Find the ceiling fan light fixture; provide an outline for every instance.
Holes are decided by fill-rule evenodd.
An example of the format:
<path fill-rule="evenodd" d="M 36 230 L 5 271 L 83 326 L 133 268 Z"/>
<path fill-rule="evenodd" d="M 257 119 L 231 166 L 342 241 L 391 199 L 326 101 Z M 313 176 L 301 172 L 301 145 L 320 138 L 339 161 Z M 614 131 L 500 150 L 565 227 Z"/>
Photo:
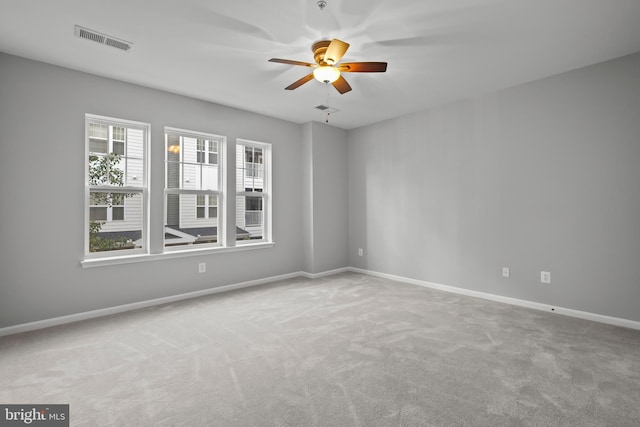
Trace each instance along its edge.
<path fill-rule="evenodd" d="M 340 71 L 336 67 L 330 66 L 319 66 L 313 70 L 313 75 L 315 79 L 323 83 L 332 83 L 337 80 L 340 76 Z"/>

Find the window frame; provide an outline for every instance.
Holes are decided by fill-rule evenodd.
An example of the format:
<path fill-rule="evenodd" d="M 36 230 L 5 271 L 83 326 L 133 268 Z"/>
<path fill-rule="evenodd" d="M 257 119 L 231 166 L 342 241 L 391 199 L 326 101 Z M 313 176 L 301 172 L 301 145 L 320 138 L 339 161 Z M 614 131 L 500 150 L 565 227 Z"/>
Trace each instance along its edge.
<path fill-rule="evenodd" d="M 237 196 L 245 195 L 244 191 L 237 192 L 232 184 L 236 173 L 231 150 L 227 136 L 210 133 L 203 133 L 167 126 L 163 129 L 184 132 L 192 136 L 220 137 L 216 153 L 205 146 L 205 161 L 208 165 L 213 153 L 218 156 L 219 174 L 219 190 L 217 199 L 218 229 L 217 238 L 219 244 L 215 246 L 201 245 L 191 245 L 182 249 L 167 249 L 164 245 L 164 237 L 157 240 L 152 239 L 157 234 L 164 233 L 166 217 L 166 194 L 162 193 L 164 209 L 161 221 L 151 223 L 151 185 L 162 185 L 163 189 L 167 185 L 165 169 L 162 174 L 163 183 L 151 182 L 152 168 L 166 167 L 167 147 L 165 138 L 162 147 L 165 153 L 163 165 L 152 163 L 151 152 L 152 136 L 150 123 L 86 113 L 85 118 L 85 205 L 84 209 L 85 223 L 85 255 L 80 262 L 81 268 L 92 268 L 161 260 L 177 259 L 203 255 L 242 252 L 271 248 L 275 246 L 272 231 L 272 154 L 273 146 L 269 143 L 239 138 L 235 138 L 236 145 L 256 145 L 265 149 L 263 156 L 266 178 L 263 192 L 252 192 L 254 196 L 262 198 L 264 207 L 263 232 L 262 240 L 238 241 L 236 237 L 234 202 Z M 89 192 L 89 161 L 90 147 L 88 123 L 92 122 L 116 126 L 133 127 L 143 131 L 143 147 L 141 156 L 143 173 L 137 177 L 141 181 L 134 181 L 137 186 L 106 186 L 102 191 L 131 192 L 140 195 L 142 214 L 142 222 L 140 226 L 142 230 L 142 248 L 89 253 L 88 225 L 90 221 Z M 110 148 L 107 134 L 107 152 L 100 155 L 108 155 Z M 205 209 L 209 212 L 212 207 L 209 200 Z M 125 220 L 128 213 L 125 207 Z M 134 161 L 139 161 L 137 156 Z"/>
<path fill-rule="evenodd" d="M 262 149 L 262 159 L 263 163 L 262 180 L 262 191 L 247 191 L 244 185 L 245 181 L 241 183 L 236 182 L 236 190 L 235 194 L 236 202 L 236 206 L 238 206 L 237 197 L 243 197 L 244 201 L 243 205 L 246 206 L 248 196 L 262 199 L 262 237 L 259 239 L 238 239 L 237 234 L 235 237 L 235 245 L 242 246 L 263 243 L 273 243 L 272 228 L 272 164 L 273 148 L 272 144 L 266 142 L 237 138 L 236 141 L 236 165 L 238 156 L 237 150 L 241 147 L 249 147 Z M 243 174 L 250 170 L 252 179 L 256 178 L 255 162 L 247 162 L 246 156 L 246 152 L 242 153 L 243 164 L 252 164 L 251 168 L 242 167 Z M 234 213 L 236 218 L 235 222 L 236 230 L 239 225 L 237 224 L 238 212 Z M 236 178 L 239 171 L 235 170 Z M 253 161 L 255 153 L 251 156 Z M 244 188 L 244 190 L 239 191 L 239 188 Z"/>
<path fill-rule="evenodd" d="M 162 249 L 163 253 L 175 253 L 206 250 L 212 250 L 222 247 L 226 247 L 226 219 L 224 207 L 224 201 L 226 192 L 227 172 L 225 157 L 223 154 L 226 148 L 226 136 L 221 135 L 165 126 L 164 131 L 164 148 L 165 158 L 163 208 L 163 230 Z M 211 219 L 209 215 L 210 198 L 214 195 L 217 199 L 216 242 L 212 242 L 193 244 L 185 244 L 167 245 L 166 238 L 168 207 L 168 198 L 170 194 L 181 195 L 194 195 L 194 221 Z M 183 189 L 183 167 L 185 163 L 183 156 L 184 151 L 183 142 L 184 137 L 196 139 L 195 158 L 194 165 L 217 165 L 218 190 L 207 189 Z M 180 188 L 168 188 L 169 142 L 169 134 L 179 138 L 179 151 L 180 155 L 178 163 L 180 169 L 179 174 Z M 205 214 L 204 218 L 198 218 L 197 214 L 198 204 L 198 195 L 204 196 L 205 205 L 203 205 Z M 217 148 L 217 163 L 210 163 L 210 141 L 215 141 Z M 200 150 L 200 139 L 204 139 L 203 144 L 203 150 Z"/>
<path fill-rule="evenodd" d="M 151 125 L 148 123 L 86 113 L 84 122 L 85 138 L 84 179 L 85 184 L 84 197 L 84 261 L 108 259 L 116 257 L 124 257 L 149 253 L 149 185 L 150 139 Z M 137 248 L 90 252 L 90 229 L 91 217 L 90 212 L 91 206 L 104 206 L 102 205 L 91 205 L 91 193 L 120 193 L 140 196 L 141 210 L 141 247 Z M 125 163 L 131 159 L 141 160 L 142 178 L 133 177 L 140 185 L 131 185 L 126 181 L 127 185 L 119 186 L 107 184 L 103 185 L 91 185 L 89 174 L 91 156 L 98 152 L 91 151 L 90 130 L 90 124 L 106 125 L 108 130 L 107 141 L 107 152 L 99 154 L 106 156 L 113 152 L 113 142 L 112 127 L 125 127 L 125 135 L 124 152 L 121 156 L 125 159 Z M 127 129 L 133 129 L 142 131 L 142 141 L 141 158 L 129 157 L 126 139 Z M 112 218 L 112 207 L 107 206 L 107 222 L 114 222 Z M 123 217 L 127 216 L 124 197 L 121 205 L 113 205 L 118 207 L 122 206 L 124 210 Z M 125 222 L 119 219 L 115 222 Z"/>

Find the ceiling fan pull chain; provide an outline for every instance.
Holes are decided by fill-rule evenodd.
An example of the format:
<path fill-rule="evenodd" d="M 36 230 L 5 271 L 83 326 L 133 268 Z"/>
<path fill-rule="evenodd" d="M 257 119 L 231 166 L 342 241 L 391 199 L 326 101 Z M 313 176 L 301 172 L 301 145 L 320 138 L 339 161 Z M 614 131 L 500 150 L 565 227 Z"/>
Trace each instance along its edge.
<path fill-rule="evenodd" d="M 330 108 L 329 101 L 329 92 L 330 94 L 329 82 L 326 82 L 325 85 L 327 90 L 326 91 L 325 105 L 327 108 L 326 118 L 325 123 L 329 123 Z"/>

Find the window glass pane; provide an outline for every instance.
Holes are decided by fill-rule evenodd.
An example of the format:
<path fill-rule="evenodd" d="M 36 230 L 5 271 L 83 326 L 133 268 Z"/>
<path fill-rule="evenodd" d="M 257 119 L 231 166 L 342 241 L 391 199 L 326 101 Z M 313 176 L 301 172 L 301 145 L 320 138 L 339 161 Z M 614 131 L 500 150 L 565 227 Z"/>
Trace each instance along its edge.
<path fill-rule="evenodd" d="M 253 163 L 260 164 L 264 163 L 263 162 L 263 150 L 260 148 L 254 148 L 254 150 Z"/>
<path fill-rule="evenodd" d="M 109 193 L 111 198 L 111 205 L 116 206 L 121 206 L 125 205 L 124 200 L 128 196 L 122 193 Z"/>
<path fill-rule="evenodd" d="M 112 220 L 115 221 L 124 220 L 124 207 L 118 207 L 114 206 L 112 209 Z"/>
<path fill-rule="evenodd" d="M 198 189 L 209 190 L 219 190 L 218 181 L 218 167 L 215 165 L 209 165 L 203 164 L 200 169 L 201 173 L 200 177 L 201 181 L 199 186 L 197 186 Z"/>
<path fill-rule="evenodd" d="M 95 186 L 104 185 L 113 185 L 120 186 L 127 185 L 127 181 L 124 174 L 125 162 L 124 157 L 117 155 L 112 155 L 102 156 L 90 155 L 88 163 L 89 171 L 89 185 Z M 142 161 L 137 161 L 137 173 L 141 178 L 144 172 L 142 164 Z M 134 186 L 142 186 L 143 182 L 141 180 L 132 184 Z"/>
<path fill-rule="evenodd" d="M 200 170 L 201 169 L 200 165 L 182 163 L 183 171 L 182 184 L 181 188 L 188 189 L 196 189 L 196 183 L 199 182 Z"/>
<path fill-rule="evenodd" d="M 205 141 L 201 139 L 198 139 L 197 142 L 196 162 L 199 163 L 204 163 L 205 161 Z"/>
<path fill-rule="evenodd" d="M 112 152 L 116 154 L 124 155 L 125 154 L 124 149 L 125 151 L 125 145 L 124 141 L 114 141 L 113 144 L 113 148 Z"/>
<path fill-rule="evenodd" d="M 164 244 L 165 248 L 187 248 L 194 245 L 207 245 L 218 246 L 218 230 L 217 215 L 211 216 L 210 208 L 207 207 L 207 200 L 217 200 L 215 194 L 204 194 L 182 194 L 178 195 L 168 194 L 166 202 L 167 207 L 165 232 L 164 237 Z"/>
<path fill-rule="evenodd" d="M 168 161 L 180 161 L 180 154 L 181 150 L 180 145 L 180 137 L 176 135 L 169 134 L 166 138 L 167 138 L 167 143 Z"/>
<path fill-rule="evenodd" d="M 165 222 L 166 226 L 174 226 L 178 227 L 180 222 L 180 195 L 176 194 L 168 194 L 166 200 L 167 206 L 167 210 Z"/>
<path fill-rule="evenodd" d="M 192 245 L 218 245 L 217 195 L 209 191 L 222 191 L 219 185 L 221 172 L 218 164 L 219 141 L 213 136 L 209 137 L 195 136 L 187 131 L 184 132 L 166 128 L 167 148 L 165 173 L 166 189 L 177 190 L 178 194 L 167 194 L 164 243 L 165 248 L 187 248 Z"/>
<path fill-rule="evenodd" d="M 270 207 L 267 202 L 271 196 L 265 192 L 269 191 L 268 183 L 270 171 L 269 167 L 270 151 L 270 144 L 251 141 L 238 140 L 236 147 L 236 189 L 237 193 L 236 202 L 236 241 L 255 240 L 270 240 L 271 234 L 269 229 L 270 221 Z"/>
<path fill-rule="evenodd" d="M 217 196 L 213 195 L 209 195 L 208 198 L 208 217 L 213 219 L 213 218 L 217 219 Z"/>
<path fill-rule="evenodd" d="M 108 126 L 103 124 L 95 123 L 90 123 L 89 126 L 89 137 L 91 138 L 95 138 L 108 139 Z"/>
<path fill-rule="evenodd" d="M 165 173 L 166 175 L 166 187 L 171 189 L 180 188 L 180 163 L 172 161 L 167 161 Z"/>
<path fill-rule="evenodd" d="M 91 193 L 90 200 L 95 201 L 106 202 L 107 207 L 90 207 L 89 236 L 89 252 L 100 252 L 139 248 L 142 247 L 143 202 L 141 193 L 128 194 L 123 192 L 101 193 Z M 107 214 L 111 209 L 111 216 Z"/>
<path fill-rule="evenodd" d="M 144 164 L 142 159 L 132 158 L 126 158 L 126 169 L 125 180 L 124 185 L 132 187 L 140 187 L 144 186 Z"/>
<path fill-rule="evenodd" d="M 102 185 L 106 184 L 107 180 L 107 172 L 106 165 L 102 164 L 104 163 L 103 156 L 96 156 L 90 155 L 88 161 L 89 185 Z"/>
<path fill-rule="evenodd" d="M 101 139 L 90 138 L 89 143 L 89 151 L 93 153 L 105 153 L 105 155 L 108 151 L 108 140 L 106 139 L 103 140 Z"/>
<path fill-rule="evenodd" d="M 93 221 L 106 221 L 107 219 L 107 207 L 91 207 L 90 210 L 90 220 Z"/>
<path fill-rule="evenodd" d="M 89 151 L 95 153 L 108 153 L 108 126 L 103 124 L 93 123 L 89 123 Z"/>
<path fill-rule="evenodd" d="M 103 205 L 107 206 L 108 202 L 109 193 L 99 192 L 91 192 L 90 195 L 90 200 L 89 202 L 90 206 L 96 206 Z"/>
<path fill-rule="evenodd" d="M 145 160 L 149 128 L 147 124 L 87 115 L 86 119 L 88 134 L 87 144 L 90 154 L 87 159 L 89 194 L 87 200 L 89 212 L 89 219 L 86 225 L 88 253 L 118 251 L 125 249 L 143 248 L 143 229 L 146 224 L 144 212 Z M 117 189 L 124 186 L 137 188 L 132 193 Z M 114 189 L 108 192 L 102 191 L 107 186 Z"/>
<path fill-rule="evenodd" d="M 236 223 L 237 227 L 236 240 L 254 240 L 263 238 L 263 220 L 264 216 L 263 205 L 263 199 L 260 197 L 246 196 L 238 196 L 236 199 Z"/>
<path fill-rule="evenodd" d="M 258 192 L 263 190 L 264 186 L 264 177 L 263 148 L 247 147 L 238 144 L 236 162 L 236 191 L 243 191 Z"/>
<path fill-rule="evenodd" d="M 119 127 L 115 126 L 111 129 L 113 129 L 113 140 L 124 141 L 125 139 L 125 128 L 123 127 Z"/>
<path fill-rule="evenodd" d="M 122 157 L 118 156 L 108 156 L 104 157 L 109 161 L 109 166 L 108 164 L 109 172 L 108 174 L 109 180 L 107 184 L 110 185 L 120 186 L 127 185 L 126 181 L 125 172 L 126 161 Z"/>

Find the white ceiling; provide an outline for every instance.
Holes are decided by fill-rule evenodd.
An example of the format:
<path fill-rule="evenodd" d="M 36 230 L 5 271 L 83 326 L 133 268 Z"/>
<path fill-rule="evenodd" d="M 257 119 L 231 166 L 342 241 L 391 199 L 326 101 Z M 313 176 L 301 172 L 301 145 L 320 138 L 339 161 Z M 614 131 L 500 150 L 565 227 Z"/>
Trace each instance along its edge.
<path fill-rule="evenodd" d="M 330 125 L 349 129 L 438 105 L 500 89 L 640 51 L 640 0 L 328 0 L 323 11 L 311 0 L 0 0 L 0 51 L 116 79 L 160 89 L 299 123 L 325 120 L 325 115 L 313 107 L 324 103 L 341 110 L 330 117 Z M 388 61 L 387 73 L 349 73 L 344 76 L 354 89 L 344 95 L 314 80 L 291 92 L 283 88 L 309 72 L 307 68 L 267 62 L 273 57 L 313 62 L 310 48 L 314 40 L 338 38 L 352 44 L 342 61 Z M 127 53 L 73 36 L 76 24 L 134 43 L 133 49 Z"/>

